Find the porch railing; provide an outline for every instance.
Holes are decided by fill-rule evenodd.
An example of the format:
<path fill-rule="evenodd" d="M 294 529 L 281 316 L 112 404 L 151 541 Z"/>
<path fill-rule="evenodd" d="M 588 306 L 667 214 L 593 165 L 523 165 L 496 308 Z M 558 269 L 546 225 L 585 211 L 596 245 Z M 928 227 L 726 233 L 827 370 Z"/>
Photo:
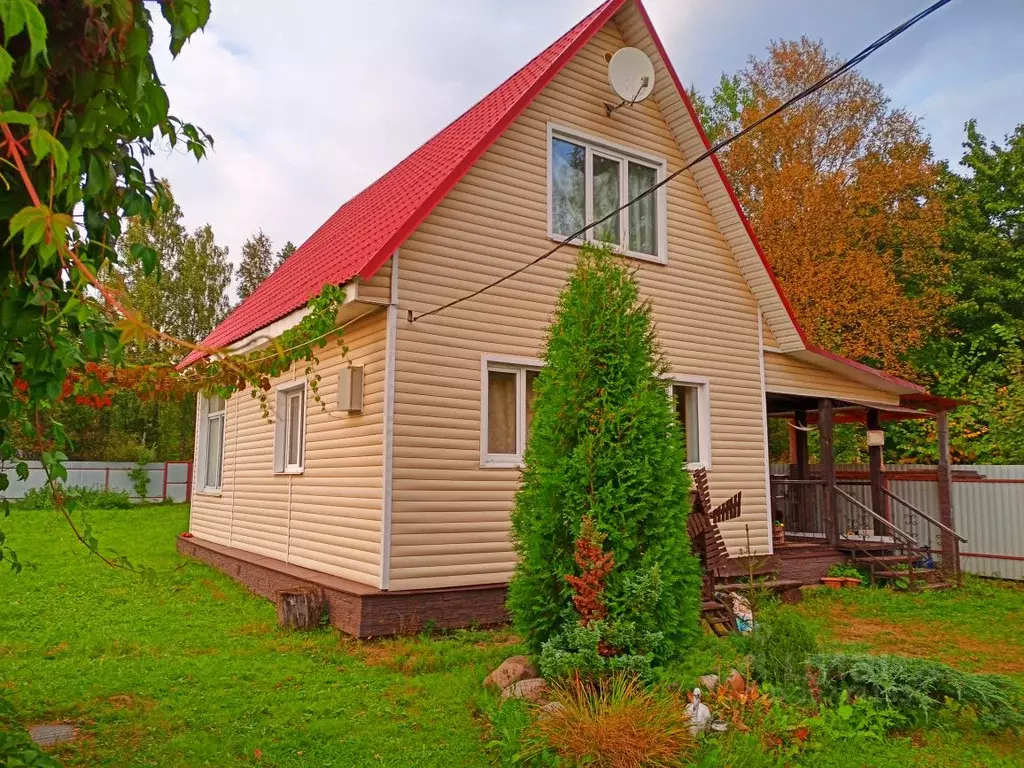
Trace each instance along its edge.
<path fill-rule="evenodd" d="M 871 557 L 870 552 L 889 550 L 894 555 L 906 556 L 907 562 L 934 568 L 938 557 L 948 550 L 950 557 L 942 565 L 960 580 L 959 544 L 967 541 L 962 535 L 884 486 L 885 508 L 880 515 L 871 508 L 871 483 L 866 479 L 840 477 L 836 483 L 833 507 L 835 520 L 829 520 L 822 514 L 824 495 L 827 491 L 825 483 L 812 469 L 810 479 L 799 479 L 777 474 L 771 476 L 772 507 L 774 519 L 783 523 L 787 533 L 805 541 L 830 541 L 833 524 L 838 528 L 834 539 L 847 545 L 857 545 L 865 557 Z M 888 479 L 898 481 L 898 473 L 887 473 Z"/>

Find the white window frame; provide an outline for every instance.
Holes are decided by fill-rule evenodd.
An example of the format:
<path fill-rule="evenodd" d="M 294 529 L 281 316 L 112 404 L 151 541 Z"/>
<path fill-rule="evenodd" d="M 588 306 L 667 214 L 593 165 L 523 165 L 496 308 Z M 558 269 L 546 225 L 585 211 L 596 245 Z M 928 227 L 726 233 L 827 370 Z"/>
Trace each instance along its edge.
<path fill-rule="evenodd" d="M 540 359 L 524 357 L 501 355 L 484 355 L 481 359 L 481 402 L 480 425 L 480 467 L 485 468 L 521 468 L 523 464 L 523 455 L 526 443 L 526 371 L 538 372 L 544 367 Z M 512 454 L 489 453 L 488 448 L 489 423 L 488 418 L 488 371 L 508 372 L 516 374 L 516 404 L 517 438 L 516 452 Z"/>
<path fill-rule="evenodd" d="M 685 375 L 670 374 L 664 377 L 666 384 L 666 390 L 670 400 L 673 396 L 672 386 L 689 386 L 698 390 L 697 412 L 698 420 L 698 446 L 699 460 L 695 462 L 686 461 L 686 468 L 691 471 L 702 468 L 708 470 L 712 468 L 711 434 L 710 417 L 710 381 L 705 377 L 697 377 Z"/>
<path fill-rule="evenodd" d="M 620 162 L 620 206 L 630 199 L 628 192 L 628 161 L 654 168 L 657 173 L 657 182 L 663 182 L 667 173 L 667 162 L 665 158 L 641 151 L 577 129 L 549 122 L 547 126 L 547 226 L 549 239 L 561 242 L 565 236 L 556 234 L 553 229 L 553 167 L 552 144 L 554 138 L 562 139 L 585 147 L 585 222 L 593 222 L 592 157 L 595 152 L 607 158 Z M 657 216 L 657 255 L 628 250 L 628 211 L 621 212 L 619 218 L 620 244 L 614 247 L 615 251 L 630 258 L 666 265 L 668 258 L 666 186 L 661 186 L 655 191 Z M 586 239 L 577 238 L 571 241 L 575 246 L 584 243 Z"/>
<path fill-rule="evenodd" d="M 287 475 L 303 474 L 304 470 L 305 445 L 307 430 L 307 414 L 306 381 L 302 380 L 279 384 L 276 389 L 274 464 L 274 474 Z M 289 400 L 295 396 L 301 397 L 301 423 L 298 427 L 301 431 L 298 443 L 300 456 L 297 464 L 287 463 L 287 450 L 291 433 L 295 426 L 289 422 Z"/>
<path fill-rule="evenodd" d="M 226 432 L 226 419 L 228 398 L 224 398 L 224 407 L 218 411 L 210 411 L 210 400 L 207 396 L 199 395 L 199 411 L 197 423 L 198 441 L 195 468 L 195 488 L 197 493 L 217 496 L 221 495 L 223 484 L 224 459 Z M 215 487 L 206 485 L 209 472 L 208 461 L 208 450 L 210 430 L 214 428 L 211 424 L 218 419 L 221 433 L 220 470 L 218 474 L 221 483 Z"/>

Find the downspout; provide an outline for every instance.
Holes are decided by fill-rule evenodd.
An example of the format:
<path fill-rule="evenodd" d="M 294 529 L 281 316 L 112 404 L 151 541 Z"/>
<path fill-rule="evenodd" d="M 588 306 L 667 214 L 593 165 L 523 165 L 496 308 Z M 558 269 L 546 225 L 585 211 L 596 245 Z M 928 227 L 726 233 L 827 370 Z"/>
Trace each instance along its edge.
<path fill-rule="evenodd" d="M 240 410 L 240 398 L 235 396 L 234 423 L 234 437 L 232 455 L 232 473 L 231 496 L 229 506 L 229 525 L 228 546 L 233 546 L 233 520 L 235 504 L 235 498 L 237 483 L 237 453 L 239 438 Z M 229 409 L 225 408 L 225 422 L 227 421 Z M 223 489 L 223 477 L 221 477 L 221 484 Z"/>
<path fill-rule="evenodd" d="M 766 500 L 766 512 L 768 527 L 768 555 L 774 554 L 774 523 L 772 516 L 770 474 L 770 457 L 769 450 L 767 404 L 764 339 L 763 329 L 764 323 L 763 314 L 759 307 L 757 315 L 758 325 L 759 361 L 762 407 L 763 450 L 764 454 L 764 476 Z"/>
<path fill-rule="evenodd" d="M 383 417 L 382 478 L 382 506 L 380 560 L 380 590 L 389 590 L 390 576 L 391 526 L 393 495 L 393 467 L 395 388 L 395 375 L 397 351 L 398 308 L 399 288 L 399 253 L 396 249 L 392 257 L 390 280 L 390 299 L 387 307 Z"/>

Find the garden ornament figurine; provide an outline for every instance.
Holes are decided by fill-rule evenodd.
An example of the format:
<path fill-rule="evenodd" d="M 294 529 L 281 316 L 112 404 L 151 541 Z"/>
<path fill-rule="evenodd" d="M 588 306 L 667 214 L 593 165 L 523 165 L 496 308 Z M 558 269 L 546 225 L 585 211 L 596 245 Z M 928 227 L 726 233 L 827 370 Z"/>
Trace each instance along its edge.
<path fill-rule="evenodd" d="M 691 723 L 689 727 L 691 735 L 696 735 L 706 729 L 710 723 L 711 715 L 709 708 L 701 702 L 701 688 L 695 687 L 693 691 L 693 700 L 687 709 Z"/>

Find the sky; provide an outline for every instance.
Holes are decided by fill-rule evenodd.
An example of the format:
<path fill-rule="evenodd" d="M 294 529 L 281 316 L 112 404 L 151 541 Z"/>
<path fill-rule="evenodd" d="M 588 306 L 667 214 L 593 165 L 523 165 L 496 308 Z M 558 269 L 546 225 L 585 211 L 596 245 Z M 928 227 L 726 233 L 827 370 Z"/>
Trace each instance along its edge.
<path fill-rule="evenodd" d="M 390 0 L 383 2 L 344 0 L 214 0 L 210 22 L 174 60 L 166 50 L 167 31 L 160 21 L 155 57 L 175 115 L 202 127 L 214 136 L 214 150 L 200 164 L 182 152 L 161 153 L 151 164 L 157 173 L 169 179 L 190 228 L 210 222 L 219 244 L 228 246 L 236 264 L 245 238 L 262 228 L 278 249 L 288 239 L 300 245 L 331 213 L 482 97 L 591 11 L 599 0 Z M 1020 0 L 955 0 L 874 55 L 860 67 L 864 75 L 883 84 L 894 103 L 919 116 L 937 157 L 959 161 L 965 120 L 975 117 L 987 138 L 1000 140 L 1024 119 L 1024 2 Z M 771 39 L 820 38 L 831 53 L 845 59 L 928 4 L 925 0 L 648 0 L 644 3 L 682 81 L 708 92 L 722 73 L 740 70 L 751 54 L 762 56 Z"/>

